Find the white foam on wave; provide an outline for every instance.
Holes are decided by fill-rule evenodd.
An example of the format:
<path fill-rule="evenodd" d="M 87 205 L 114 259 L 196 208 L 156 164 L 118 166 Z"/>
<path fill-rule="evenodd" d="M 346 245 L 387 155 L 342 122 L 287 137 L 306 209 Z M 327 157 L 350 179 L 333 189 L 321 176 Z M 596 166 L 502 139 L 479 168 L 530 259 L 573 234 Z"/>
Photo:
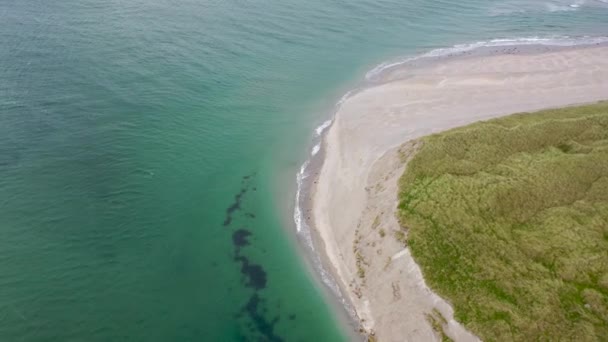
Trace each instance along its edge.
<path fill-rule="evenodd" d="M 341 97 L 339 101 L 337 102 L 336 107 L 338 108 L 352 95 L 353 91 L 352 89 L 351 91 L 349 91 Z"/>
<path fill-rule="evenodd" d="M 316 155 L 319 151 L 320 150 L 320 146 L 321 146 L 319 142 L 318 144 L 317 144 L 312 148 L 311 153 L 312 156 Z"/>
<path fill-rule="evenodd" d="M 369 81 L 374 81 L 380 75 L 387 70 L 416 60 L 428 58 L 435 58 L 445 56 L 462 54 L 462 53 L 485 47 L 502 47 L 528 45 L 563 46 L 568 46 L 591 45 L 599 43 L 608 43 L 608 37 L 575 37 L 562 36 L 549 38 L 539 37 L 530 37 L 506 39 L 495 39 L 487 41 L 480 41 L 472 43 L 462 44 L 458 44 L 448 48 L 443 48 L 435 49 L 423 54 L 417 56 L 405 58 L 398 61 L 388 62 L 383 63 L 375 67 L 364 76 Z"/>
<path fill-rule="evenodd" d="M 320 136 L 323 132 L 326 129 L 331 125 L 332 121 L 330 118 L 329 120 L 328 120 L 324 122 L 315 129 L 316 136 Z"/>
<path fill-rule="evenodd" d="M 341 302 L 349 314 L 354 319 L 356 318 L 354 310 L 345 299 L 339 286 L 331 274 L 324 267 L 319 255 L 316 251 L 312 238 L 312 233 L 303 215 L 302 208 L 302 201 L 304 181 L 310 176 L 308 169 L 310 162 L 308 158 L 301 166 L 296 176 L 296 181 L 297 185 L 293 218 L 296 226 L 297 235 L 301 237 L 304 242 L 305 246 L 309 248 L 312 253 L 312 259 L 314 267 L 320 276 L 322 281 L 337 297 Z M 331 118 L 315 128 L 315 139 L 320 138 L 323 132 L 332 124 Z M 321 150 L 321 142 L 319 141 L 311 150 L 311 156 L 313 157 Z M 351 92 L 347 92 L 337 104 L 337 107 L 349 97 Z"/>
<path fill-rule="evenodd" d="M 565 5 L 561 5 L 550 3 L 546 3 L 545 6 L 548 12 L 554 12 L 575 11 L 578 9 L 579 5 L 575 4 Z"/>
<path fill-rule="evenodd" d="M 296 177 L 297 185 L 294 213 L 294 222 L 295 222 L 298 235 L 302 237 L 305 242 L 306 247 L 310 248 L 313 253 L 313 260 L 314 266 L 319 273 L 324 284 L 330 288 L 340 300 L 347 310 L 352 315 L 354 311 L 350 307 L 343 296 L 338 285 L 337 284 L 330 273 L 324 268 L 322 263 L 318 254 L 316 254 L 310 230 L 303 217 L 302 213 L 301 204 L 302 188 L 304 180 L 310 176 L 307 171 L 310 161 L 306 160 L 302 165 Z"/>
<path fill-rule="evenodd" d="M 596 7 L 598 6 L 605 7 L 599 3 L 608 3 L 608 0 L 553 0 L 533 2 L 522 0 L 518 1 L 500 2 L 494 7 L 489 12 L 491 16 L 496 16 L 509 15 L 521 13 L 545 11 L 552 12 L 572 12 L 577 11 L 584 7 Z"/>
<path fill-rule="evenodd" d="M 545 9 L 551 12 L 573 11 L 577 11 L 582 6 L 586 4 L 586 0 L 575 0 L 574 2 L 570 3 L 568 3 L 564 1 L 558 1 L 548 2 L 544 4 Z"/>
<path fill-rule="evenodd" d="M 306 160 L 301 166 L 296 178 L 297 184 L 294 213 L 294 221 L 296 225 L 297 234 L 304 239 L 306 247 L 310 248 L 314 267 L 320 276 L 322 281 L 336 296 L 340 301 L 350 316 L 354 319 L 356 319 L 356 315 L 353 307 L 348 303 L 339 286 L 331 274 L 324 267 L 319 255 L 317 254 L 313 243 L 310 229 L 303 217 L 302 212 L 301 205 L 302 187 L 305 179 L 309 177 L 308 168 L 310 161 Z M 318 150 L 320 148 L 320 144 L 313 147 L 313 152 Z"/>
<path fill-rule="evenodd" d="M 300 205 L 300 200 L 303 182 L 308 176 L 306 171 L 310 161 L 306 160 L 302 165 L 299 171 L 296 176 L 297 187 L 296 194 L 294 212 L 294 222 L 296 225 L 296 229 L 298 233 L 302 232 L 305 224 L 302 217 L 302 213 Z"/>

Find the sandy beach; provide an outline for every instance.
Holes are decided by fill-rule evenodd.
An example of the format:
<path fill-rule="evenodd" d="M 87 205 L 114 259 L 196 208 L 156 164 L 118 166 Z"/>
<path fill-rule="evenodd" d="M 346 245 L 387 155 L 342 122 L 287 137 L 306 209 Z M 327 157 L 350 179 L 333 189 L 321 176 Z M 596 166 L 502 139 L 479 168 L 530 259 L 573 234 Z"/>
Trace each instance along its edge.
<path fill-rule="evenodd" d="M 352 303 L 363 328 L 381 341 L 438 341 L 440 337 L 430 324 L 427 315 L 441 314 L 446 320 L 444 332 L 455 341 L 474 341 L 479 340 L 455 321 L 449 303 L 432 292 L 425 284 L 423 276 L 407 248 L 393 236 L 400 229 L 395 214 L 397 203 L 397 182 L 417 147 L 417 138 L 477 121 L 515 113 L 598 101 L 608 99 L 608 46 L 595 46 L 531 53 L 501 53 L 442 60 L 413 68 L 406 65 L 395 69 L 383 77 L 384 82 L 359 92 L 342 103 L 324 140 L 324 160 L 312 192 L 313 230 L 323 245 L 326 259 L 344 293 Z"/>

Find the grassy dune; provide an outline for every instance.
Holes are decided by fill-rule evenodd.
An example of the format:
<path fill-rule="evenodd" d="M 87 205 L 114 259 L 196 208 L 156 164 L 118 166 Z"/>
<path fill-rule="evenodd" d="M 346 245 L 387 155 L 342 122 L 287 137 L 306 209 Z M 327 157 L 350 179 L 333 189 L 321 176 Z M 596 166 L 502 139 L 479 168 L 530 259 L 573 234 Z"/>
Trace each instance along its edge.
<path fill-rule="evenodd" d="M 401 179 L 399 213 L 402 224 L 408 232 L 407 241 L 430 286 L 453 304 L 457 319 L 486 341 L 591 341 L 608 340 L 608 101 L 600 104 L 513 115 L 456 129 L 424 138 L 423 146 L 411 161 Z"/>

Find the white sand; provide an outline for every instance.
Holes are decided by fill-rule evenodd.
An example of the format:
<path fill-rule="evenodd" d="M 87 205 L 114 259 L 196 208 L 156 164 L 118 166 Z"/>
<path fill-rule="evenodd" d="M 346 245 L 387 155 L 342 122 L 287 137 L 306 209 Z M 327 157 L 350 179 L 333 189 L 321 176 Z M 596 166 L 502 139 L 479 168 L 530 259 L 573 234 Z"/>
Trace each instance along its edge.
<path fill-rule="evenodd" d="M 526 55 L 499 55 L 450 60 L 422 68 L 397 70 L 391 75 L 391 79 L 401 79 L 364 90 L 343 103 L 325 139 L 325 158 L 313 196 L 314 226 L 325 246 L 325 251 L 342 286 L 348 294 L 365 329 L 374 331 L 379 341 L 432 341 L 440 338 L 424 317 L 436 308 L 449 321 L 443 330 L 456 341 L 478 340 L 454 320 L 451 307 L 426 287 L 422 274 L 409 253 L 392 235 L 399 228 L 395 215 L 397 200 L 397 181 L 406 166 L 399 156 L 398 150 L 409 156 L 415 151 L 415 143 L 403 144 L 419 137 L 476 121 L 524 111 L 529 111 L 608 99 L 608 46 Z M 365 272 L 365 277 L 359 278 L 357 262 Z M 385 230 L 386 236 L 380 237 L 380 229 Z"/>

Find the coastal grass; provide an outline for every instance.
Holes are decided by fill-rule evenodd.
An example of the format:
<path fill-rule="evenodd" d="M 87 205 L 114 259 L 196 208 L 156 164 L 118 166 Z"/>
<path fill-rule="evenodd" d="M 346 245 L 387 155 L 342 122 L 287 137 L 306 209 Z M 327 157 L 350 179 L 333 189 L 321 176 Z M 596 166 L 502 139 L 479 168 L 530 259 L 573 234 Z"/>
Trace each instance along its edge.
<path fill-rule="evenodd" d="M 425 315 L 426 319 L 429 323 L 434 331 L 441 337 L 441 342 L 454 342 L 450 337 L 446 335 L 444 328 L 447 324 L 447 322 L 441 313 L 437 309 L 433 309 L 432 313 L 428 313 Z"/>
<path fill-rule="evenodd" d="M 423 138 L 421 148 L 409 163 L 400 181 L 398 216 L 407 234 L 407 242 L 430 287 L 453 304 L 456 319 L 485 341 L 599 341 L 608 338 L 608 101 L 597 104 L 519 114 L 474 124 Z"/>

